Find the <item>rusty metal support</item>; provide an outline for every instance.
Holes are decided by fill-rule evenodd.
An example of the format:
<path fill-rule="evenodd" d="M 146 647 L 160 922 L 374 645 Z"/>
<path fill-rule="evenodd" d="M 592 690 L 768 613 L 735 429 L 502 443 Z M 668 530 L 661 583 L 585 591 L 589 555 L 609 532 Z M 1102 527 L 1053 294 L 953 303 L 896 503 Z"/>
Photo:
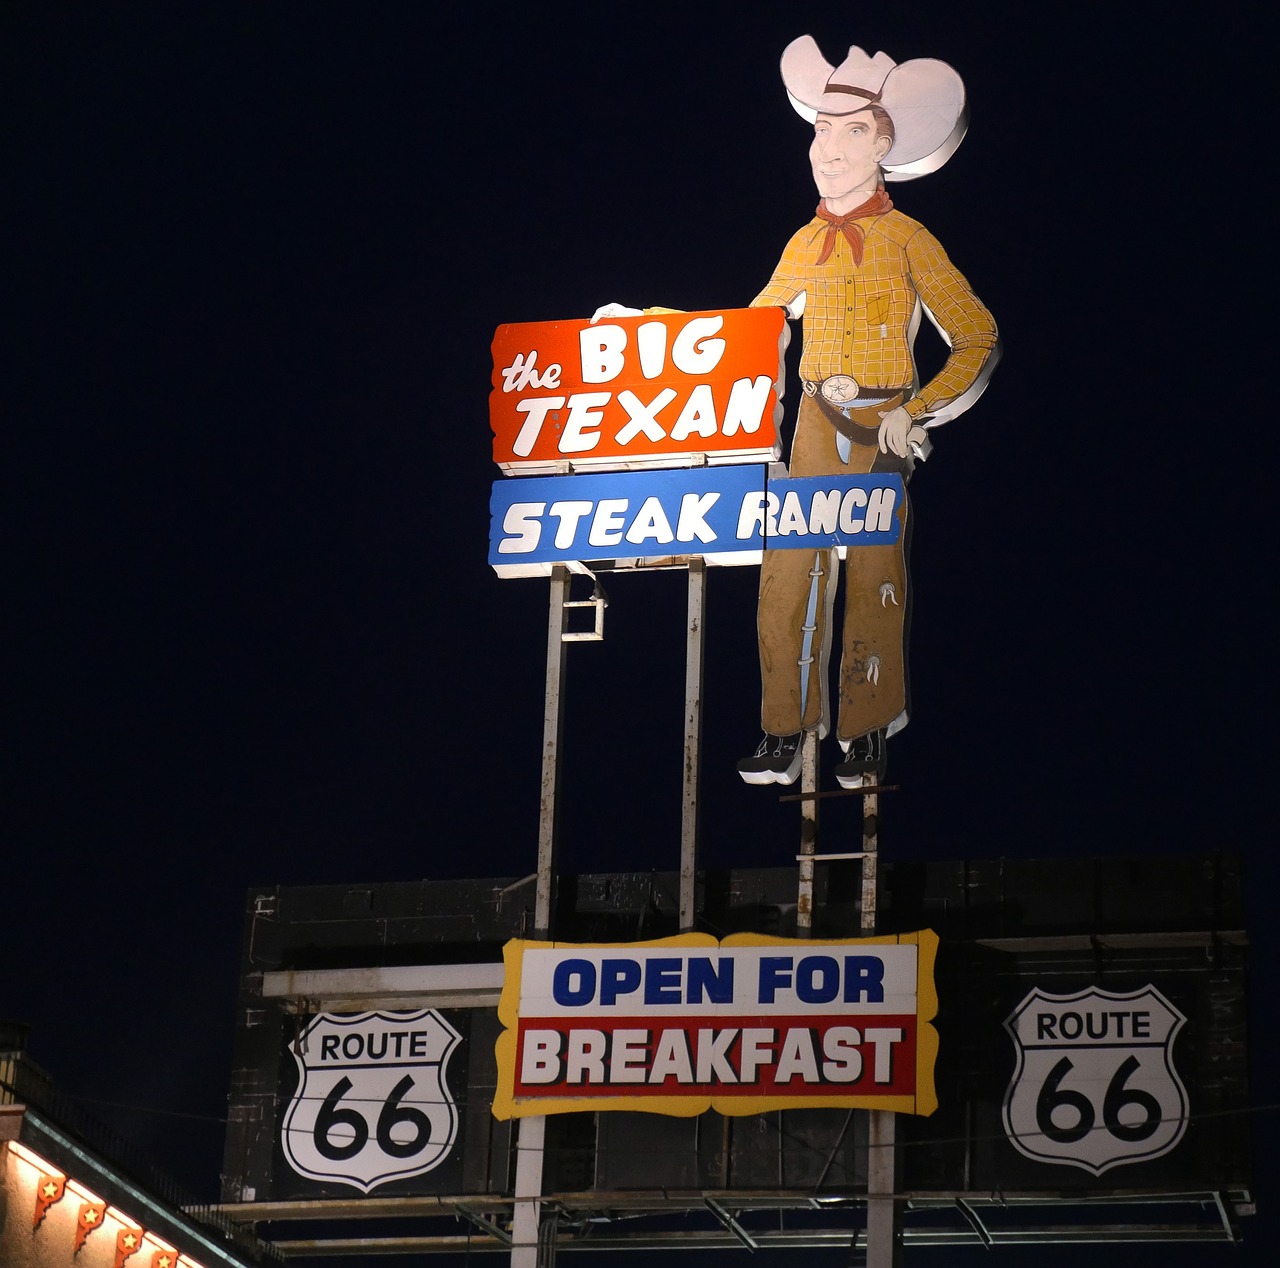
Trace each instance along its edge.
<path fill-rule="evenodd" d="M 868 1187 L 867 1216 L 867 1268 L 897 1268 L 901 1261 L 901 1217 L 900 1204 L 894 1200 L 896 1169 L 896 1115 L 890 1111 L 874 1110 L 869 1112 L 867 1183 Z"/>
<path fill-rule="evenodd" d="M 739 1222 L 728 1209 L 711 1197 L 706 1197 L 704 1201 L 707 1208 L 720 1222 L 744 1247 L 753 1252 L 759 1248 L 759 1243 Z"/>
<path fill-rule="evenodd" d="M 812 800 L 824 800 L 840 798 L 861 797 L 866 796 L 862 788 L 850 789 L 838 788 L 832 790 L 796 793 L 778 796 L 780 803 L 797 802 Z M 877 795 L 882 795 L 886 793 L 900 791 L 901 786 L 896 784 L 877 785 Z"/>
<path fill-rule="evenodd" d="M 864 784 L 861 791 L 863 798 L 863 837 L 860 929 L 863 934 L 872 935 L 876 932 L 878 884 L 878 790 L 874 773 L 864 776 Z"/>
<path fill-rule="evenodd" d="M 818 801 L 816 796 L 819 740 L 816 729 L 803 732 L 801 744 L 801 789 L 801 829 L 796 924 L 797 937 L 808 939 L 812 934 L 813 896 L 815 868 L 814 859 L 818 833 Z"/>
<path fill-rule="evenodd" d="M 547 1268 L 539 1254 L 543 1168 L 546 1116 L 530 1116 L 519 1120 L 510 1263 L 512 1268 Z"/>
<path fill-rule="evenodd" d="M 867 1268 L 896 1268 L 901 1261 L 901 1205 L 893 1198 L 896 1188 L 896 1115 L 889 1111 L 873 1110 L 869 1112 L 868 1141 Z M 874 935 L 878 920 L 878 867 L 879 793 L 875 774 L 865 776 L 863 790 L 863 825 L 861 929 L 865 935 Z"/>
<path fill-rule="evenodd" d="M 561 636 L 562 642 L 598 642 L 604 640 L 604 612 L 608 605 L 608 598 L 598 578 L 582 565 L 577 565 L 578 569 L 592 577 L 593 587 L 591 598 L 584 600 L 570 600 L 566 592 L 564 609 L 593 609 L 593 625 L 592 630 L 571 632 L 566 629 Z"/>
<path fill-rule="evenodd" d="M 566 659 L 567 603 L 569 595 L 569 571 L 564 565 L 555 564 L 551 572 L 547 640 L 539 830 L 534 921 L 534 938 L 549 937 L 558 823 L 557 797 L 560 771 L 560 754 L 563 731 L 563 682 Z"/>
<path fill-rule="evenodd" d="M 553 565 L 550 583 L 547 635 L 539 831 L 533 937 L 546 940 L 550 935 L 558 829 L 558 795 L 563 727 L 564 683 L 570 571 L 562 564 Z M 546 1119 L 542 1116 L 521 1118 L 518 1131 L 510 1268 L 546 1268 L 539 1237 Z"/>
<path fill-rule="evenodd" d="M 816 852 L 820 795 L 817 791 L 818 732 L 810 731 L 803 734 L 801 795 L 789 799 L 799 802 L 801 809 L 801 833 L 796 924 L 797 938 L 812 937 L 815 862 L 820 858 L 862 858 L 861 931 L 868 936 L 876 932 L 878 887 L 878 789 L 874 775 L 867 776 L 863 789 L 863 850 L 819 856 Z M 868 1189 L 866 1247 L 868 1268 L 896 1268 L 901 1260 L 901 1209 L 893 1197 L 896 1186 L 895 1114 L 887 1111 L 869 1111 L 868 1158 L 867 1167 Z"/>
<path fill-rule="evenodd" d="M 480 1212 L 463 1203 L 458 1203 L 454 1208 L 458 1215 L 465 1219 L 483 1233 L 492 1237 L 503 1246 L 509 1248 L 512 1244 L 512 1237 L 496 1223 Z"/>
<path fill-rule="evenodd" d="M 690 559 L 688 570 L 688 589 L 684 726 L 684 752 L 679 897 L 679 928 L 681 932 L 693 932 L 696 921 L 696 898 L 699 834 L 699 793 L 704 654 L 704 629 L 706 598 L 706 565 L 702 558 Z"/>

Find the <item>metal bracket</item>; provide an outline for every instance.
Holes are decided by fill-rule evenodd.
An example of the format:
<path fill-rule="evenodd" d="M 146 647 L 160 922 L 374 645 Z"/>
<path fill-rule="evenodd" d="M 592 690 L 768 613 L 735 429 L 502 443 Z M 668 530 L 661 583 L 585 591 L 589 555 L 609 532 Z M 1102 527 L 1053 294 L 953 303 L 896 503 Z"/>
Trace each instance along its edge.
<path fill-rule="evenodd" d="M 1225 1233 L 1230 1241 L 1238 1244 L 1241 1240 L 1241 1233 L 1233 1218 L 1223 1191 L 1214 1191 L 1213 1198 Z"/>
<path fill-rule="evenodd" d="M 758 1249 L 759 1244 L 726 1208 L 714 1199 L 710 1197 L 704 1197 L 704 1203 L 708 1210 L 719 1220 L 721 1224 L 751 1251 Z"/>
<path fill-rule="evenodd" d="M 984 1247 L 990 1250 L 994 1244 L 993 1238 L 973 1206 L 962 1197 L 956 1197 L 954 1201 L 955 1206 L 973 1230 Z"/>
<path fill-rule="evenodd" d="M 510 1248 L 512 1244 L 512 1239 L 509 1233 L 500 1226 L 483 1215 L 464 1204 L 458 1203 L 455 1207 L 455 1212 L 481 1231 L 494 1237 L 505 1247 Z"/>
<path fill-rule="evenodd" d="M 852 852 L 801 854 L 795 856 L 798 861 L 810 860 L 814 862 L 823 861 L 844 860 L 861 859 L 867 857 L 867 852 L 862 851 L 858 852 Z"/>
<path fill-rule="evenodd" d="M 598 578 L 587 570 L 582 570 L 593 579 L 593 589 L 591 598 L 586 600 L 565 600 L 563 607 L 567 609 L 594 607 L 594 627 L 592 631 L 574 632 L 566 630 L 561 634 L 561 642 L 588 641 L 604 641 L 604 610 L 608 605 L 608 597 Z"/>
<path fill-rule="evenodd" d="M 839 798 L 875 796 L 883 793 L 901 791 L 901 785 L 876 784 L 854 789 L 837 788 L 833 790 L 805 792 L 778 796 L 779 803 L 802 802 Z"/>

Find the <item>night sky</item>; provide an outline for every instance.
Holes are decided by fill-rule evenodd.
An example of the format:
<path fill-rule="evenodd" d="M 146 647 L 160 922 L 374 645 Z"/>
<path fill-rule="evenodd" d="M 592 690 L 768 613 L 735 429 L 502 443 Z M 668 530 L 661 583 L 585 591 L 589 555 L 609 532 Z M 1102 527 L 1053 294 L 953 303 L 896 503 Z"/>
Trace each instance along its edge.
<path fill-rule="evenodd" d="M 507 15 L 483 5 L 235 4 L 4 4 L 0 21 L 0 90 L 4 95 L 4 762 L 0 1015 L 32 1024 L 31 1054 L 96 1115 L 137 1137 L 203 1198 L 216 1196 L 246 888 L 528 874 L 535 866 L 547 585 L 496 578 L 487 566 L 489 342 L 498 323 L 584 317 L 605 301 L 693 309 L 747 304 L 814 205 L 806 125 L 788 107 L 776 66 L 786 42 L 808 31 L 837 64 L 848 45 L 953 63 L 972 106 L 968 138 L 939 174 L 889 188 L 897 206 L 932 229 L 1000 322 L 1005 358 L 978 407 L 935 435 L 935 454 L 914 480 L 913 721 L 892 744 L 880 846 L 889 860 L 1239 852 L 1250 884 L 1257 1217 L 1245 1222 L 1246 1248 L 1091 1248 L 1096 1264 L 1271 1263 L 1277 1250 L 1275 1012 L 1273 643 L 1271 309 L 1260 37 L 1239 6 L 1081 5 L 544 5 Z M 673 869 L 679 860 L 684 574 L 610 578 L 605 643 L 570 647 L 563 865 L 568 870 Z M 753 569 L 719 569 L 709 577 L 703 826 L 706 865 L 787 866 L 796 852 L 796 809 L 733 773 L 758 738 Z M 925 332 L 918 353 L 927 374 L 941 357 Z"/>

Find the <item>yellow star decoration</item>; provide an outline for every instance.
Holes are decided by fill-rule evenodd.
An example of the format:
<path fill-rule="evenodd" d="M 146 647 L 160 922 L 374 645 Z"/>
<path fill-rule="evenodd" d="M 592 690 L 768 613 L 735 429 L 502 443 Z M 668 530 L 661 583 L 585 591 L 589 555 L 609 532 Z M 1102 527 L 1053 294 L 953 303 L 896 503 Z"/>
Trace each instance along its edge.
<path fill-rule="evenodd" d="M 161 1256 L 157 1261 L 157 1268 L 171 1268 L 172 1260 L 167 1254 Z"/>
<path fill-rule="evenodd" d="M 57 1185 L 52 1182 L 46 1182 L 42 1189 L 42 1194 L 47 1198 L 53 1198 L 57 1193 Z"/>
<path fill-rule="evenodd" d="M 98 1213 L 94 1209 L 89 1209 L 84 1212 L 83 1218 L 86 1223 L 93 1223 L 97 1221 L 98 1217 Z"/>
<path fill-rule="evenodd" d="M 136 1247 L 138 1239 L 133 1233 L 126 1233 L 122 1239 L 124 1246 L 129 1249 Z"/>

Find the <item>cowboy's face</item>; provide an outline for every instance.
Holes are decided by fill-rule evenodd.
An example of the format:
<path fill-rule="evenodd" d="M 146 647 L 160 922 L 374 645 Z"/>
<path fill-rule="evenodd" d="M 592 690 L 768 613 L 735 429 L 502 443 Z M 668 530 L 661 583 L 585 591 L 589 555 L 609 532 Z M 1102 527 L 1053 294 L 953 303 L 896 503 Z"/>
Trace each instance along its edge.
<path fill-rule="evenodd" d="M 817 115 L 814 126 L 814 139 L 810 148 L 810 159 L 816 185 L 830 210 L 842 214 L 864 201 L 865 196 L 850 202 L 851 196 L 858 194 L 870 195 L 878 185 L 880 163 L 892 144 L 890 138 L 876 135 L 875 121 L 868 109 L 849 115 Z"/>

